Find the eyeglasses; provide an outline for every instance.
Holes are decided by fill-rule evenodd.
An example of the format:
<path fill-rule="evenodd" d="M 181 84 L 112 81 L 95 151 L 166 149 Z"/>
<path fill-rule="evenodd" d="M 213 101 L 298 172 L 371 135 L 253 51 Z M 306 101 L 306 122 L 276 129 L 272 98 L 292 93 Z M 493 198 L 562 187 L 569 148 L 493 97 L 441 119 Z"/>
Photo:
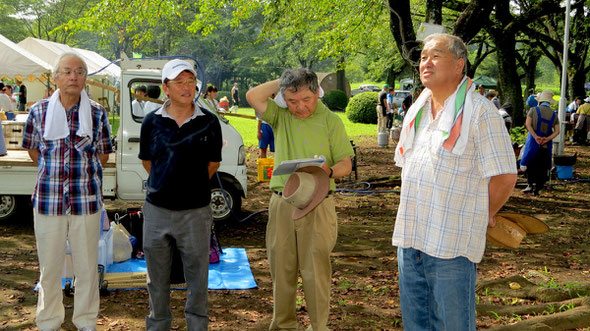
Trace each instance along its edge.
<path fill-rule="evenodd" d="M 61 70 L 57 73 L 62 74 L 68 76 L 72 73 L 73 73 L 77 76 L 85 76 L 87 72 L 85 69 L 81 68 L 73 69 L 66 68 Z"/>
<path fill-rule="evenodd" d="M 191 80 L 178 81 L 174 80 L 170 80 L 168 83 L 179 86 L 195 86 L 196 84 L 196 80 L 194 79 L 189 79 Z"/>

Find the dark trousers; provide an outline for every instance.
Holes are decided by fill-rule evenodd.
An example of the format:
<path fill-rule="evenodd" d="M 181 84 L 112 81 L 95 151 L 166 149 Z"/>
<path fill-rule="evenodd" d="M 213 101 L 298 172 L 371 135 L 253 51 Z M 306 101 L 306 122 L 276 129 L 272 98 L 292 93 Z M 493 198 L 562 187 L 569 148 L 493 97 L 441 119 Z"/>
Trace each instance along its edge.
<path fill-rule="evenodd" d="M 530 185 L 536 184 L 535 190 L 539 190 L 543 188 L 548 179 L 548 173 L 551 168 L 551 156 L 549 150 L 546 148 L 542 148 L 540 147 L 532 161 L 528 165 L 526 170 L 528 183 Z"/>

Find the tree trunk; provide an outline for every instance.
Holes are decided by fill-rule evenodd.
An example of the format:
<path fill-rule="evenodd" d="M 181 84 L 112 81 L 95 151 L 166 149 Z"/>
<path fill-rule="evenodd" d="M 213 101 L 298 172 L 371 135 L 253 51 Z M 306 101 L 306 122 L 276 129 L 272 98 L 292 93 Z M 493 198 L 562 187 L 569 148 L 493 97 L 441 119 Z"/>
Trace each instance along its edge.
<path fill-rule="evenodd" d="M 442 24 L 442 0 L 428 0 L 426 4 L 426 9 L 425 22 L 433 24 L 437 24 L 440 25 Z"/>
<path fill-rule="evenodd" d="M 586 81 L 586 72 L 583 70 L 573 70 L 573 74 L 570 81 L 569 88 L 569 100 L 573 100 L 576 97 L 581 97 L 586 95 L 586 92 L 584 88 L 584 85 Z"/>
<path fill-rule="evenodd" d="M 390 8 L 390 21 L 389 26 L 399 51 L 405 61 L 411 66 L 414 79 L 414 96 L 417 96 L 423 88 L 419 78 L 419 63 L 421 48 L 421 43 L 417 41 L 413 26 L 409 0 L 387 0 Z"/>
<path fill-rule="evenodd" d="M 513 121 L 513 126 L 520 126 L 524 124 L 525 117 L 524 114 L 524 104 L 520 81 L 517 71 L 517 60 L 515 55 L 516 51 L 515 45 L 516 43 L 514 30 L 506 27 L 512 26 L 513 18 L 510 12 L 510 4 L 509 0 L 498 0 L 496 6 L 496 19 L 500 22 L 500 26 L 488 26 L 487 29 L 493 40 L 497 48 L 497 57 L 499 70 L 498 85 L 500 92 L 504 97 L 505 102 L 507 101 L 513 103 L 513 113 L 511 114 Z"/>
<path fill-rule="evenodd" d="M 338 61 L 338 63 L 336 73 L 336 80 L 337 78 L 336 84 L 336 88 L 339 90 L 346 92 L 345 79 L 345 60 L 342 56 Z"/>
<path fill-rule="evenodd" d="M 524 69 L 525 71 L 525 81 L 526 87 L 524 95 L 526 97 L 531 93 L 530 91 L 535 89 L 535 79 L 536 69 L 538 62 L 540 58 L 540 54 L 533 51 L 529 52 L 529 56 L 528 60 Z"/>

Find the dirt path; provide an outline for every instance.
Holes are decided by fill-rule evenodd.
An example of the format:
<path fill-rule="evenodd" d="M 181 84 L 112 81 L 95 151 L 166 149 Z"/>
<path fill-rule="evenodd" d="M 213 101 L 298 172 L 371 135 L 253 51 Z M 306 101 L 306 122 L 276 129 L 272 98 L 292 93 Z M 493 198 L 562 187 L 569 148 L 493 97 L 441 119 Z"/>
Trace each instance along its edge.
<path fill-rule="evenodd" d="M 391 239 L 399 196 L 396 192 L 358 196 L 337 195 L 337 211 L 339 215 L 339 238 L 333 254 L 333 284 L 330 325 L 333 330 L 401 330 L 396 254 Z M 505 209 L 535 215 L 549 224 L 551 230 L 546 234 L 527 237 L 517 250 L 500 249 L 488 244 L 483 260 L 478 269 L 478 284 L 514 276 L 523 276 L 541 287 L 564 292 L 590 281 L 590 256 L 589 252 L 590 224 L 590 182 L 553 186 L 539 197 L 525 196 L 516 188 Z M 209 291 L 211 328 L 215 330 L 266 330 L 270 322 L 272 311 L 272 287 L 264 244 L 266 214 L 260 214 L 243 223 L 226 223 L 219 226 L 217 231 L 224 247 L 245 247 L 258 288 L 244 291 Z M 39 278 L 32 223 L 29 215 L 20 215 L 18 221 L 0 226 L 0 329 L 33 330 L 36 295 L 32 288 Z M 142 330 L 148 310 L 147 291 L 118 291 L 101 298 L 99 330 Z M 384 149 L 376 147 L 376 138 L 357 139 L 359 180 L 370 180 L 375 185 L 374 190 L 397 190 L 399 170 L 393 166 L 393 148 Z M 478 291 L 478 303 L 493 305 L 492 313 L 478 316 L 478 329 L 504 326 L 542 314 L 547 315 L 572 308 L 568 306 L 539 313 L 519 314 L 505 316 L 497 313 L 506 307 L 541 304 L 530 299 L 519 298 L 508 291 L 493 290 L 491 285 Z M 255 149 L 249 149 L 249 197 L 243 204 L 244 216 L 266 208 L 270 194 L 267 183 L 256 183 Z M 576 178 L 590 178 L 590 147 L 566 147 L 566 153 L 579 152 L 576 168 Z M 173 329 L 185 330 L 183 313 L 185 291 L 172 291 Z M 301 330 L 309 324 L 304 300 L 299 300 L 296 307 Z M 64 329 L 71 330 L 72 298 L 65 298 L 66 314 Z M 112 213 L 126 206 L 116 202 L 109 202 L 108 209 Z"/>

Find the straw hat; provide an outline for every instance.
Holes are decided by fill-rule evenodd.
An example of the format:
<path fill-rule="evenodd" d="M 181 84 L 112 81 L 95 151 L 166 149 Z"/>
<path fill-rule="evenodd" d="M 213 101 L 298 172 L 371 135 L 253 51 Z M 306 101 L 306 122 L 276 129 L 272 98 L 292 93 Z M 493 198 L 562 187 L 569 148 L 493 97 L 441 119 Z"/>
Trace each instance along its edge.
<path fill-rule="evenodd" d="M 548 102 L 552 104 L 556 103 L 556 102 L 553 98 L 554 94 L 552 91 L 548 90 L 544 90 L 538 95 L 537 100 L 539 103 L 544 102 Z"/>
<path fill-rule="evenodd" d="M 486 236 L 488 241 L 497 246 L 505 248 L 517 248 L 527 234 L 537 234 L 546 232 L 549 228 L 544 222 L 532 216 L 515 213 L 498 213 L 496 216 L 496 225 L 493 227 L 488 227 Z"/>
<path fill-rule="evenodd" d="M 316 206 L 320 204 L 329 192 L 330 180 L 327 174 L 321 167 L 313 166 L 309 166 L 298 169 L 292 173 L 286 183 L 282 193 L 284 199 L 295 207 L 292 216 L 293 219 L 298 219 L 303 217 L 313 210 Z"/>

